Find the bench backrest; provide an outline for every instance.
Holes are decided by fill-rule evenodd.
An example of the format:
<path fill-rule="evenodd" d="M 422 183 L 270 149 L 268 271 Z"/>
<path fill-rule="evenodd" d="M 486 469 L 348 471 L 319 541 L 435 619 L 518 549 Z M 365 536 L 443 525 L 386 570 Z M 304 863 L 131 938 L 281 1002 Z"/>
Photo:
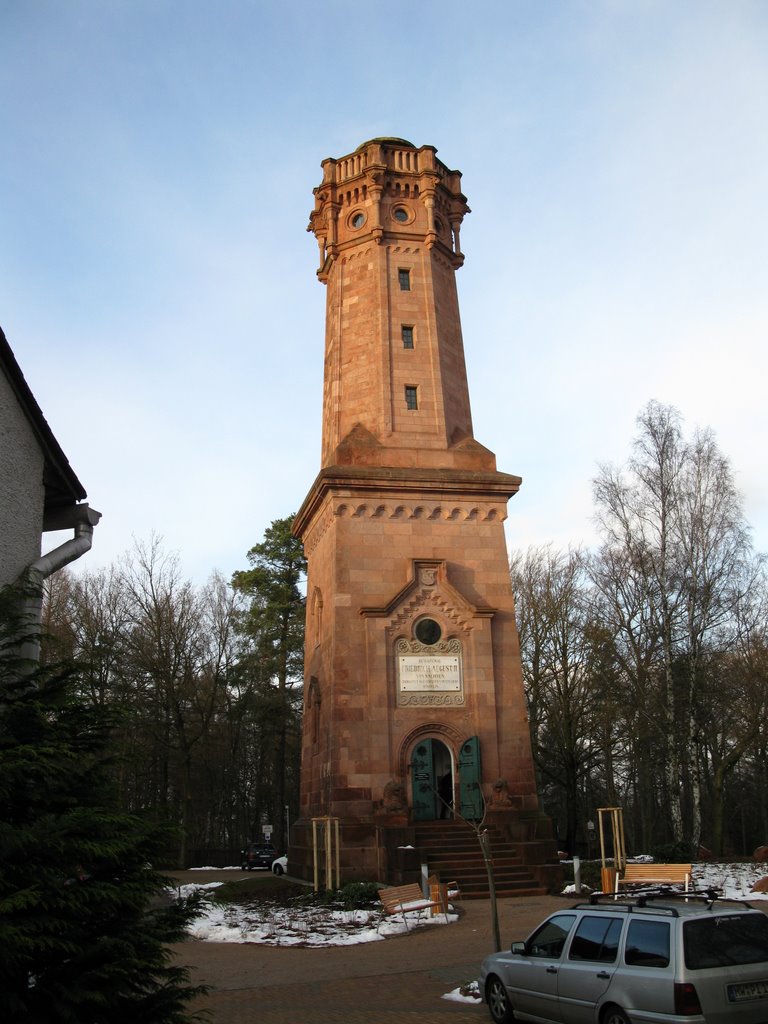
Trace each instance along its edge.
<path fill-rule="evenodd" d="M 692 869 L 692 864 L 627 864 L 621 881 L 644 881 L 648 880 L 657 881 L 684 881 L 690 876 Z"/>
<path fill-rule="evenodd" d="M 402 904 L 417 903 L 430 903 L 424 897 L 422 892 L 417 882 L 397 887 L 390 887 L 379 890 L 378 896 L 387 911 L 395 910 L 399 910 Z"/>

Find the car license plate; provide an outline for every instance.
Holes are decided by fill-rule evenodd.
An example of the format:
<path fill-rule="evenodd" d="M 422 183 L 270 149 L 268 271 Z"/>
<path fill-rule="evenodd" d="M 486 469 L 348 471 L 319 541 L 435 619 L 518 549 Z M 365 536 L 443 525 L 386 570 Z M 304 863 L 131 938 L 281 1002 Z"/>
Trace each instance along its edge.
<path fill-rule="evenodd" d="M 728 999 L 732 1002 L 736 1002 L 764 998 L 768 997 L 768 980 L 760 980 L 761 981 L 733 984 L 728 986 Z"/>

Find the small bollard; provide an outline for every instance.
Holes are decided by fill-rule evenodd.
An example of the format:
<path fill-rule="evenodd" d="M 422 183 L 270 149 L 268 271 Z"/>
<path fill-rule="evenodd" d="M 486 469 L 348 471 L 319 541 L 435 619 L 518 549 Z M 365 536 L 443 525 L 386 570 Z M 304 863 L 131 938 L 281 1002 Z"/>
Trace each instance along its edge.
<path fill-rule="evenodd" d="M 582 891 L 581 884 L 581 870 L 580 859 L 577 855 L 573 857 L 574 877 L 574 887 L 576 895 L 580 895 Z"/>

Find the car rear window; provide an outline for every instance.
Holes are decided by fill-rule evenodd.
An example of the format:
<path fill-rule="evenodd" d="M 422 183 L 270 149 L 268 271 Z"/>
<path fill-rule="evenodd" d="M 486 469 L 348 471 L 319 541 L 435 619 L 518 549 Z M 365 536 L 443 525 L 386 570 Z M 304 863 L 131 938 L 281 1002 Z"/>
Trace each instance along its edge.
<path fill-rule="evenodd" d="M 691 970 L 768 961 L 768 918 L 762 912 L 695 919 L 685 922 L 683 931 L 685 964 Z"/>
<path fill-rule="evenodd" d="M 629 965 L 657 968 L 664 968 L 668 966 L 670 959 L 670 926 L 667 922 L 645 921 L 632 921 L 629 926 L 626 943 L 624 962 Z"/>

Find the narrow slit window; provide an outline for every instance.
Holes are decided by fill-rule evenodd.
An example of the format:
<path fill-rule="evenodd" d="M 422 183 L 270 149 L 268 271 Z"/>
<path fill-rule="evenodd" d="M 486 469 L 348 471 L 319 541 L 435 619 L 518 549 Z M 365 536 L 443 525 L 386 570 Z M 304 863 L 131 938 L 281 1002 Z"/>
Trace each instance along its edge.
<path fill-rule="evenodd" d="M 417 410 L 418 408 L 417 387 L 412 385 L 405 385 L 405 400 L 407 409 L 412 410 Z"/>
<path fill-rule="evenodd" d="M 410 270 L 408 269 L 398 269 L 398 277 L 400 290 L 405 291 L 411 291 Z"/>
<path fill-rule="evenodd" d="M 401 329 L 403 346 L 404 349 L 414 349 L 414 327 L 411 325 L 402 325 Z"/>

